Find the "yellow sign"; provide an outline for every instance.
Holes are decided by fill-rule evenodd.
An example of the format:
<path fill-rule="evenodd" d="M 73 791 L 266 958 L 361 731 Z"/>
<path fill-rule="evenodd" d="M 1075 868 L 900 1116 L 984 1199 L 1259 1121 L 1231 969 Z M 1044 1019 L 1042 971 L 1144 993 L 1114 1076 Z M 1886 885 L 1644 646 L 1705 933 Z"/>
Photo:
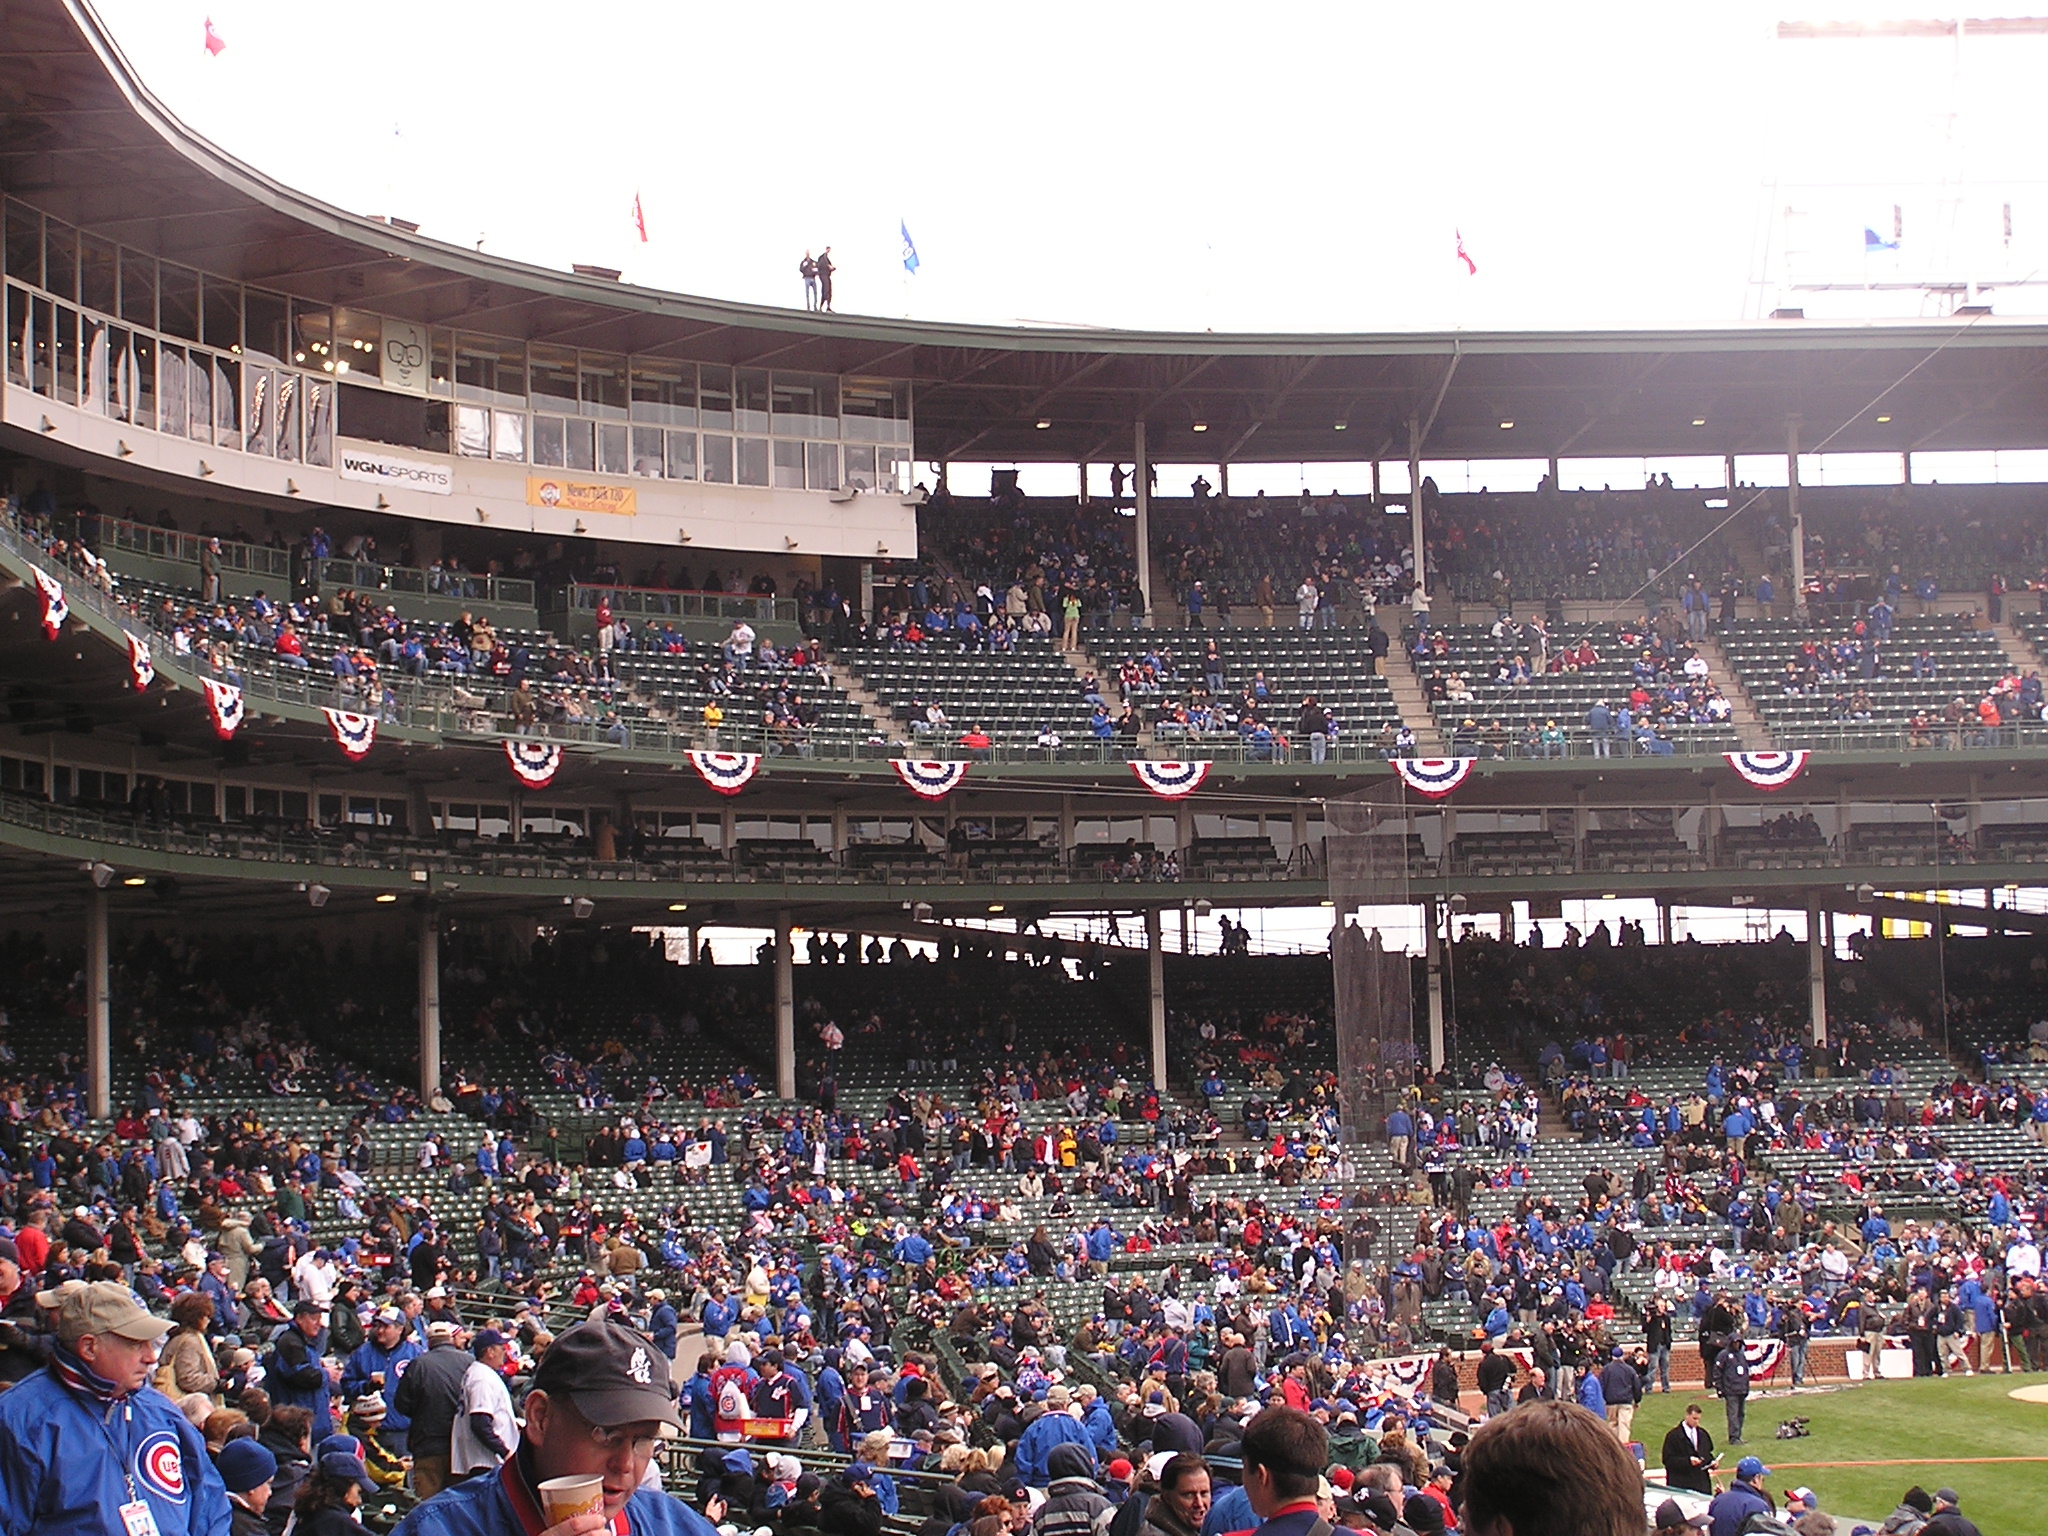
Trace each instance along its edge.
<path fill-rule="evenodd" d="M 636 488 L 562 478 L 529 476 L 527 483 L 527 500 L 530 505 L 554 509 L 631 516 L 637 513 Z"/>

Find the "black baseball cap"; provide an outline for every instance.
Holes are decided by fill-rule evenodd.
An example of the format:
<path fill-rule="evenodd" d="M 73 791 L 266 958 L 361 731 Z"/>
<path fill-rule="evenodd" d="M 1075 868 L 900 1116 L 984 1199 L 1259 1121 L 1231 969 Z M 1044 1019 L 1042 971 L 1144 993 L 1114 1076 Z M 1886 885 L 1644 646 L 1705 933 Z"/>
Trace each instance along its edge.
<path fill-rule="evenodd" d="M 544 1351 L 531 1384 L 554 1400 L 566 1399 L 578 1415 L 600 1427 L 653 1420 L 682 1428 L 667 1358 L 642 1333 L 610 1321 L 586 1321 L 566 1330 Z"/>

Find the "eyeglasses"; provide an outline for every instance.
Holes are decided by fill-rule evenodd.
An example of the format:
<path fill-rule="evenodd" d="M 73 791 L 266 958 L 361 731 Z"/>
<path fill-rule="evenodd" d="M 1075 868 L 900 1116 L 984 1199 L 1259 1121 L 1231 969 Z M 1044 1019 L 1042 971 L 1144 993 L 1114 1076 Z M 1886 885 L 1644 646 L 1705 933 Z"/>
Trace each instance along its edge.
<path fill-rule="evenodd" d="M 624 1431 L 596 1425 L 587 1425 L 589 1439 L 609 1457 L 614 1456 L 622 1449 L 630 1448 L 636 1458 L 650 1457 L 658 1443 L 658 1435 L 631 1435 Z"/>

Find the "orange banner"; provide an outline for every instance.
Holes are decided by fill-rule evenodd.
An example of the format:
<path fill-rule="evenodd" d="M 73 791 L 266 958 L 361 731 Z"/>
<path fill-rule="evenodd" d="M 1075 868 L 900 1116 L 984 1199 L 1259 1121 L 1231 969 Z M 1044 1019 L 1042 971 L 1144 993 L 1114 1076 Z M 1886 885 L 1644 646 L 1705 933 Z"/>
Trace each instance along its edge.
<path fill-rule="evenodd" d="M 631 516 L 637 514 L 636 491 L 634 487 L 582 481 L 567 478 L 529 476 L 527 483 L 527 499 L 530 505 L 554 509 Z"/>

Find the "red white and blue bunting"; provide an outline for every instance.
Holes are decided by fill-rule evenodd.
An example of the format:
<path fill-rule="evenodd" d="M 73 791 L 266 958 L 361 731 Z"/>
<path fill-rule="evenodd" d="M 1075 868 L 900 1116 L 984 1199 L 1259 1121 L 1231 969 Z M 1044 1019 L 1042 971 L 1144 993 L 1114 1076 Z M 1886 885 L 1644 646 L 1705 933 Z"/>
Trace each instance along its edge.
<path fill-rule="evenodd" d="M 204 678 L 202 684 L 208 715 L 219 738 L 223 740 L 232 739 L 244 717 L 245 709 L 242 691 L 239 687 Z"/>
<path fill-rule="evenodd" d="M 374 716 L 351 713 L 330 708 L 323 708 L 336 743 L 350 760 L 355 761 L 364 758 L 372 748 L 376 733 L 377 722 Z"/>
<path fill-rule="evenodd" d="M 563 750 L 560 746 L 508 739 L 503 745 L 512 771 L 521 784 L 530 789 L 544 789 L 552 782 L 562 762 Z"/>
<path fill-rule="evenodd" d="M 134 633 L 124 629 L 123 633 L 127 644 L 133 685 L 137 692 L 146 691 L 156 674 L 148 642 Z"/>
<path fill-rule="evenodd" d="M 969 765 L 966 761 L 952 762 L 903 759 L 891 761 L 891 765 L 901 781 L 915 794 L 927 800 L 941 800 L 961 783 L 967 775 Z"/>
<path fill-rule="evenodd" d="M 1469 777 L 1477 762 L 1477 758 L 1415 758 L 1393 760 L 1391 765 L 1407 787 L 1428 798 L 1442 798 L 1452 793 Z"/>
<path fill-rule="evenodd" d="M 1209 761 L 1156 761 L 1134 760 L 1129 764 L 1137 780 L 1158 797 L 1176 799 L 1191 794 L 1204 782 L 1212 765 Z"/>
<path fill-rule="evenodd" d="M 1775 1373 L 1784 1356 L 1784 1344 L 1782 1340 L 1767 1339 L 1746 1341 L 1744 1348 L 1753 1378 L 1761 1379 L 1770 1377 Z"/>
<path fill-rule="evenodd" d="M 737 795 L 759 772 L 762 759 L 760 754 L 753 754 L 692 751 L 687 755 L 691 764 L 707 784 L 722 795 Z"/>
<path fill-rule="evenodd" d="M 1771 752 L 1730 752 L 1723 755 L 1739 777 L 1752 786 L 1769 792 L 1785 787 L 1800 776 L 1807 764 L 1810 753 L 1804 750 Z"/>
<path fill-rule="evenodd" d="M 30 570 L 36 585 L 41 605 L 41 621 L 48 639 L 54 642 L 58 639 L 62 628 L 69 616 L 68 606 L 61 583 L 37 567 L 31 566 Z"/>

